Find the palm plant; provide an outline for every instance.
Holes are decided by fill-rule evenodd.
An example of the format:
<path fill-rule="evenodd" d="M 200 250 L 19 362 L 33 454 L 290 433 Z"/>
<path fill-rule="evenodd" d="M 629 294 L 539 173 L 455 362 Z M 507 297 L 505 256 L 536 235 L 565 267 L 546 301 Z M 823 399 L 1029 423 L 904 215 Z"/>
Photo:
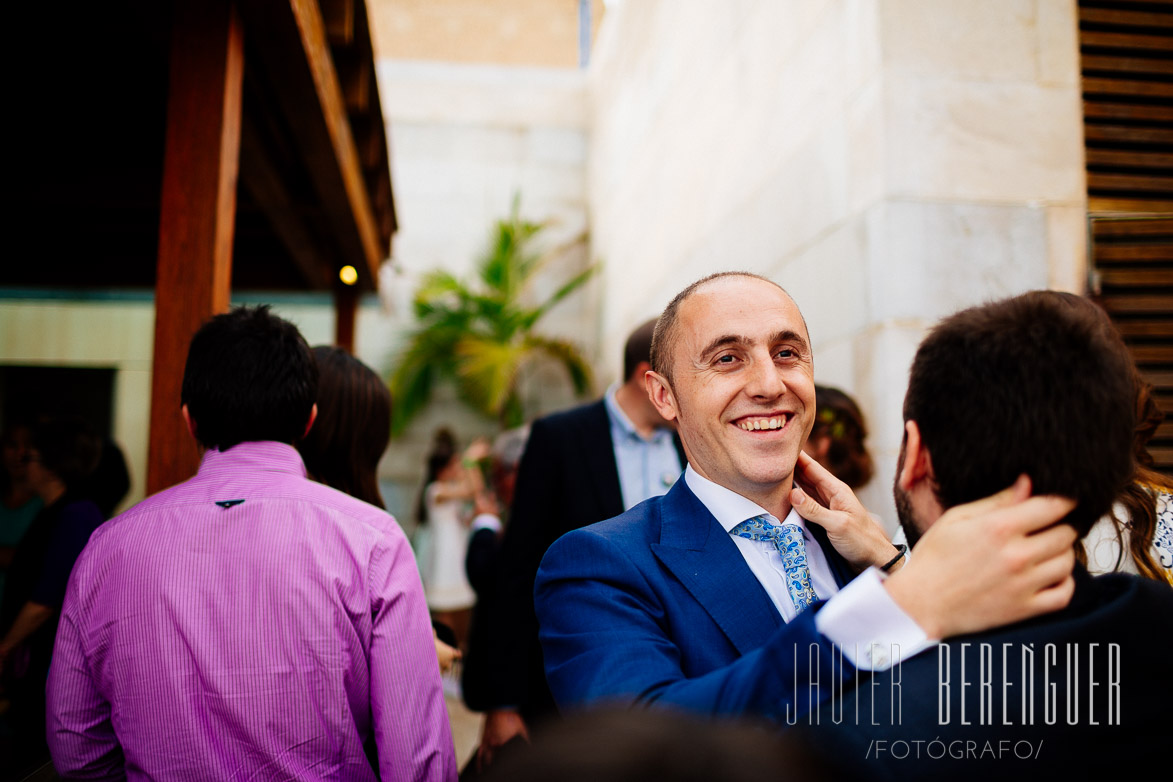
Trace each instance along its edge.
<path fill-rule="evenodd" d="M 535 333 L 536 323 L 557 304 L 582 286 L 597 269 L 593 266 L 571 278 L 543 302 L 530 308 L 521 302 L 529 284 L 546 263 L 566 248 L 538 255 L 532 249 L 532 241 L 546 226 L 521 219 L 516 198 L 509 218 L 496 222 L 490 247 L 476 267 L 478 285 L 469 285 L 444 270 L 431 272 L 423 280 L 413 299 L 416 326 L 389 383 L 395 401 L 392 430 L 397 434 L 430 402 L 433 391 L 440 382 L 453 382 L 462 401 L 507 428 L 523 424 L 524 406 L 520 397 L 521 370 L 536 361 L 552 359 L 566 368 L 576 393 L 581 395 L 590 389 L 591 375 L 589 366 L 575 343 Z"/>

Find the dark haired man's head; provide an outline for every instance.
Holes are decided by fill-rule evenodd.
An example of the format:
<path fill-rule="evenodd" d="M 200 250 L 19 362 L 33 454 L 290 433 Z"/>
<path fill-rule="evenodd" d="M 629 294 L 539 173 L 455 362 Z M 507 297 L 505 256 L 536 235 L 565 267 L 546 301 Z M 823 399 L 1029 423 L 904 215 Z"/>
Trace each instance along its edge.
<path fill-rule="evenodd" d="M 571 714 L 542 726 L 534 742 L 507 746 L 483 777 L 490 782 L 534 782 L 554 779 L 564 782 L 645 782 L 706 782 L 717 778 L 726 782 L 747 782 L 777 778 L 783 768 L 785 779 L 795 782 L 855 778 L 848 770 L 832 766 L 813 752 L 810 744 L 763 721 L 705 719 L 698 715 L 664 709 L 623 709 L 605 707 Z"/>
<path fill-rule="evenodd" d="M 341 348 L 319 345 L 312 350 L 319 370 L 318 414 L 312 429 L 297 446 L 309 473 L 316 480 L 379 507 L 384 507 L 377 480 L 377 465 L 389 442 L 392 401 L 388 388 L 371 368 Z"/>
<path fill-rule="evenodd" d="M 270 312 L 267 306 L 237 308 L 228 313 L 216 316 L 203 325 L 192 339 L 184 372 L 181 399 L 194 426 L 194 434 L 204 447 L 226 450 L 241 442 L 266 440 L 293 444 L 303 437 L 310 422 L 318 391 L 318 369 L 309 347 L 296 326 Z"/>
<path fill-rule="evenodd" d="M 1088 300 L 1071 294 L 1037 291 L 955 313 L 935 327 L 921 345 L 913 362 L 904 407 L 906 430 L 897 471 L 895 494 L 900 519 L 912 543 L 948 508 L 987 496 L 1010 486 L 1023 473 L 1031 478 L 1034 493 L 1064 495 L 1078 502 L 1066 520 L 1082 536 L 1108 509 L 1129 478 L 1134 412 L 1131 360 L 1121 339 L 1102 311 Z"/>
<path fill-rule="evenodd" d="M 625 344 L 624 353 L 623 378 L 625 382 L 633 381 L 633 376 L 642 364 L 650 364 L 651 345 L 658 318 L 652 318 L 639 326 L 630 334 Z M 634 379 L 642 389 L 644 380 L 641 372 L 639 377 Z"/>

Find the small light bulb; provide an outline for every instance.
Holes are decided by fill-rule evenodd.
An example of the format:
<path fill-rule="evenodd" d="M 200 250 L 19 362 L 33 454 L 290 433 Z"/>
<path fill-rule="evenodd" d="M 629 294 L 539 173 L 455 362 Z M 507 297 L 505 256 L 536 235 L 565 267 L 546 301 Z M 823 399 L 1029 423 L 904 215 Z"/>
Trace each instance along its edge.
<path fill-rule="evenodd" d="M 358 279 L 358 273 L 354 266 L 346 265 L 341 268 L 339 274 L 340 279 L 346 286 L 354 285 Z"/>

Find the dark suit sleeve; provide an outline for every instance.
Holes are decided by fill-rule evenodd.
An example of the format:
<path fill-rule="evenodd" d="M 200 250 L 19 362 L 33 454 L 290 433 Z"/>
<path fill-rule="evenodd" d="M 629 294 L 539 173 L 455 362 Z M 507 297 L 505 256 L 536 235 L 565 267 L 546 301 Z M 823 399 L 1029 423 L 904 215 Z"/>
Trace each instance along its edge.
<path fill-rule="evenodd" d="M 537 627 L 532 600 L 534 579 L 543 555 L 554 538 L 556 525 L 548 518 L 560 504 L 564 491 L 556 468 L 558 443 L 546 420 L 538 420 L 533 425 L 519 469 L 511 513 L 499 554 L 495 591 L 483 619 L 488 629 L 470 644 L 469 663 L 481 672 L 475 688 L 480 695 L 478 702 L 469 706 L 483 710 L 506 707 L 525 707 L 533 698 L 533 672 L 540 669 Z"/>
<path fill-rule="evenodd" d="M 560 709 L 565 710 L 605 702 L 675 705 L 696 712 L 715 714 L 756 714 L 781 722 L 792 721 L 832 694 L 831 686 L 811 688 L 807 685 L 820 675 L 827 683 L 845 663 L 828 641 L 815 630 L 813 610 L 802 613 L 794 621 L 779 628 L 765 645 L 705 674 L 691 677 L 683 670 L 678 642 L 689 643 L 689 628 L 669 628 L 668 611 L 639 568 L 615 542 L 586 528 L 566 534 L 548 551 L 537 578 L 535 599 L 548 682 Z"/>

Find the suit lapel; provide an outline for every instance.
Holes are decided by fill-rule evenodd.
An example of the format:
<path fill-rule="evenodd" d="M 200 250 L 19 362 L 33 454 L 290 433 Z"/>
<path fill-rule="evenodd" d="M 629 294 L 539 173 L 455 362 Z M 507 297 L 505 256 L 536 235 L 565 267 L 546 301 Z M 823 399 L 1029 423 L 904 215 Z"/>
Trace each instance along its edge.
<path fill-rule="evenodd" d="M 682 584 L 710 616 L 740 653 L 744 654 L 763 645 L 783 621 L 769 597 L 745 562 L 736 545 L 712 515 L 688 488 L 684 480 L 679 480 L 670 490 L 659 507 L 661 515 L 661 539 L 651 547 L 655 556 Z"/>

